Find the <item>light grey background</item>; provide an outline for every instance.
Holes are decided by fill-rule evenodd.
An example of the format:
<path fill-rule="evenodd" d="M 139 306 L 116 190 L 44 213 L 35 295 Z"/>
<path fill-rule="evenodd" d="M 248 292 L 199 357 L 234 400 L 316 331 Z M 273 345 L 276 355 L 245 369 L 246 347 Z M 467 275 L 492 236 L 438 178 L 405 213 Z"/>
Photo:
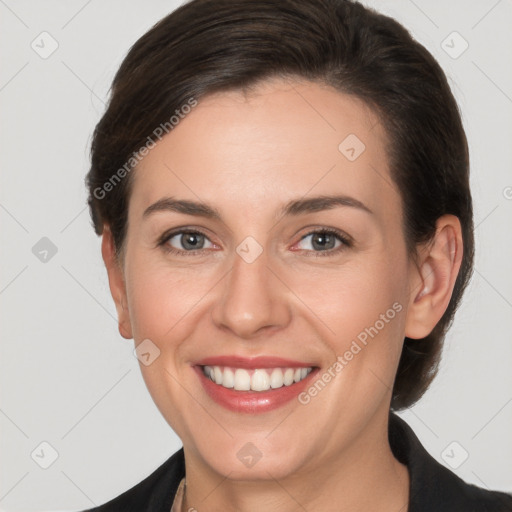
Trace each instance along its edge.
<path fill-rule="evenodd" d="M 0 301 L 1 309 L 0 508 L 13 511 L 78 510 L 105 502 L 143 479 L 182 445 L 161 416 L 145 388 L 131 342 L 122 339 L 117 330 L 116 316 L 100 254 L 100 242 L 90 227 L 83 179 L 88 168 L 90 134 L 102 114 L 111 80 L 127 49 L 152 25 L 178 5 L 177 1 L 76 0 L 70 1 L 0 0 L 0 35 L 1 181 L 0 198 L 1 246 Z M 375 0 L 364 2 L 398 19 L 435 55 L 447 73 L 462 110 L 470 145 L 477 242 L 476 272 L 447 339 L 441 370 L 430 391 L 414 408 L 402 414 L 434 457 L 446 465 L 461 465 L 454 471 L 467 481 L 485 487 L 512 492 L 512 278 L 511 265 L 512 233 L 512 58 L 512 2 L 508 0 L 436 0 Z M 31 249 L 45 236 L 57 247 L 56 255 L 42 253 Z M 36 463 L 50 462 L 51 449 L 39 444 L 45 440 L 59 453 L 56 461 L 46 470 Z M 53 38 L 59 46 L 47 59 L 39 55 L 50 50 Z M 459 56 L 466 40 L 470 47 Z"/>

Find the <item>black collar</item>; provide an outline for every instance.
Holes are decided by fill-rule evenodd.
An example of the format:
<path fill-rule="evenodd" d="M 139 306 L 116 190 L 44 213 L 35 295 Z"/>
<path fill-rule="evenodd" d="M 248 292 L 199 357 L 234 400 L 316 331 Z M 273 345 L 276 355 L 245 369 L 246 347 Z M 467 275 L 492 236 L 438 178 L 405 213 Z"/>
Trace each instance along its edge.
<path fill-rule="evenodd" d="M 408 512 L 507 512 L 512 511 L 512 496 L 502 493 L 490 491 L 468 484 L 444 466 L 435 460 L 425 449 L 409 425 L 392 411 L 389 418 L 389 442 L 393 453 L 398 460 L 407 466 L 410 478 L 410 496 Z"/>

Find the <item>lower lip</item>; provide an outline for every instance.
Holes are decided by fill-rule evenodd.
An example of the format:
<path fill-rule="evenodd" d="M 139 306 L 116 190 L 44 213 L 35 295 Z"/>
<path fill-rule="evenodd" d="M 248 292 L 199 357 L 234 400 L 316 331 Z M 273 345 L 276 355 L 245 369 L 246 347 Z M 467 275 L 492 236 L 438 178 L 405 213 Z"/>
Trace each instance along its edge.
<path fill-rule="evenodd" d="M 280 388 L 261 392 L 247 391 L 239 391 L 219 385 L 204 375 L 202 367 L 196 366 L 194 368 L 198 374 L 202 384 L 207 394 L 218 404 L 234 412 L 255 414 L 272 411 L 286 404 L 298 396 L 308 385 L 313 375 L 318 371 L 315 367 L 304 379 L 289 386 L 283 386 Z"/>

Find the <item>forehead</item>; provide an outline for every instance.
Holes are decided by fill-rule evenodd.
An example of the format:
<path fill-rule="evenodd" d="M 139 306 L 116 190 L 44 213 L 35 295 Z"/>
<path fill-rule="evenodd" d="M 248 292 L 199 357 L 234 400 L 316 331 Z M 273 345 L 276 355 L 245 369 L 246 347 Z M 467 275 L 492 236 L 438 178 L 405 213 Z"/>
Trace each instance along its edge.
<path fill-rule="evenodd" d="M 240 214 L 269 213 L 290 200 L 310 195 L 341 193 L 355 197 L 374 210 L 389 209 L 391 202 L 398 206 L 399 196 L 389 176 L 386 151 L 386 134 L 376 114 L 361 100 L 317 83 L 273 80 L 261 84 L 249 91 L 226 91 L 205 97 L 146 155 L 135 171 L 130 208 L 142 211 L 165 195 L 208 202 L 220 210 L 235 207 Z"/>

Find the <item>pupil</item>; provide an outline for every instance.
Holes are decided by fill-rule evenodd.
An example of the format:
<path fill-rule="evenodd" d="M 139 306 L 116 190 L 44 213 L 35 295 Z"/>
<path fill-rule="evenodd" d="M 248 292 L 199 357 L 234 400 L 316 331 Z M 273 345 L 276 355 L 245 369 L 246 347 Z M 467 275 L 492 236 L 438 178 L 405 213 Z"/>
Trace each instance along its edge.
<path fill-rule="evenodd" d="M 313 240 L 313 246 L 316 248 L 324 249 L 329 248 L 333 248 L 332 243 L 335 239 L 329 234 L 322 233 L 318 233 L 314 235 Z"/>
<path fill-rule="evenodd" d="M 182 241 L 183 247 L 191 249 L 197 249 L 200 244 L 197 239 L 201 236 L 201 235 L 193 233 L 190 233 L 182 235 Z"/>

